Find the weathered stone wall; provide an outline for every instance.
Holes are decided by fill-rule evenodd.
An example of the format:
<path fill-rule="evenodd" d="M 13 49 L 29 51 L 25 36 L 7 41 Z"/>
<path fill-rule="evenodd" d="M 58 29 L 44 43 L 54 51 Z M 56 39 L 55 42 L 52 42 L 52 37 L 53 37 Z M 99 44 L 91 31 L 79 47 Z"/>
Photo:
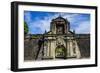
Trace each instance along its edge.
<path fill-rule="evenodd" d="M 38 52 L 39 50 L 39 45 L 38 47 L 39 43 L 39 39 L 32 39 L 26 38 L 28 39 L 24 39 L 24 60 L 27 60 L 25 61 L 30 60 L 35 60 Z"/>
<path fill-rule="evenodd" d="M 40 42 L 38 38 L 37 39 L 33 39 L 27 38 L 25 39 L 24 40 L 24 59 L 25 61 L 32 60 L 41 60 L 43 57 L 43 44 L 40 49 L 39 46 Z M 81 39 L 82 36 L 80 36 L 80 39 L 76 38 L 76 41 L 80 51 L 81 57 L 82 58 L 89 58 L 90 56 L 90 38 L 87 38 L 87 36 Z M 55 48 L 53 48 L 53 46 L 56 42 L 55 43 L 51 43 L 52 46 L 51 47 L 50 51 L 48 51 L 47 55 L 48 53 L 48 57 L 49 55 L 53 57 L 54 59 L 55 57 Z M 67 53 L 67 57 L 69 54 L 69 53 Z M 67 46 L 70 46 L 68 43 Z M 50 52 L 51 50 L 51 54 L 49 54 Z M 49 41 L 48 43 L 50 43 Z M 66 51 L 68 52 L 68 50 Z"/>
<path fill-rule="evenodd" d="M 86 39 L 77 39 L 77 42 L 80 49 L 82 59 L 83 58 L 89 58 L 90 56 L 90 38 Z"/>

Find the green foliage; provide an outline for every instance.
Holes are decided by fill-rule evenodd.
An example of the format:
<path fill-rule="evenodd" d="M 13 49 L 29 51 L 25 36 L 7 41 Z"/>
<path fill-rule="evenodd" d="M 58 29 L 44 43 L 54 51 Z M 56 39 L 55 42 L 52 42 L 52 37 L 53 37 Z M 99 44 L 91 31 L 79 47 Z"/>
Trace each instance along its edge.
<path fill-rule="evenodd" d="M 63 56 L 64 54 L 64 48 L 59 47 L 61 48 L 56 48 L 55 52 L 56 50 L 56 55 L 59 56 Z"/>
<path fill-rule="evenodd" d="M 29 30 L 28 26 L 26 22 L 24 22 L 24 34 L 26 34 L 30 31 Z"/>
<path fill-rule="evenodd" d="M 62 48 L 58 48 L 57 47 L 56 52 L 64 52 L 64 49 Z"/>
<path fill-rule="evenodd" d="M 41 37 L 39 36 L 34 36 L 33 34 L 32 38 L 35 39 L 33 38 L 37 39 Z"/>

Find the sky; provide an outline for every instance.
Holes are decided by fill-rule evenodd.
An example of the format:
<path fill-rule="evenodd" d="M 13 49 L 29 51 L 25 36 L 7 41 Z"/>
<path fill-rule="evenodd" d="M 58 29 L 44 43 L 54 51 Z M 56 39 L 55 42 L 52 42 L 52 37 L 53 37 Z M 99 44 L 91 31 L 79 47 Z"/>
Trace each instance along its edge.
<path fill-rule="evenodd" d="M 56 18 L 60 15 L 64 18 L 68 20 L 70 23 L 70 29 L 71 31 L 75 30 L 75 33 L 80 34 L 81 33 L 82 34 L 86 33 L 84 34 L 89 33 L 90 33 L 90 14 L 78 13 L 71 13 L 57 12 L 43 12 L 29 11 L 24 11 L 24 20 L 27 24 L 29 29 L 29 33 L 32 34 L 43 34 L 46 30 L 47 32 L 50 31 L 50 24 L 51 20 Z"/>

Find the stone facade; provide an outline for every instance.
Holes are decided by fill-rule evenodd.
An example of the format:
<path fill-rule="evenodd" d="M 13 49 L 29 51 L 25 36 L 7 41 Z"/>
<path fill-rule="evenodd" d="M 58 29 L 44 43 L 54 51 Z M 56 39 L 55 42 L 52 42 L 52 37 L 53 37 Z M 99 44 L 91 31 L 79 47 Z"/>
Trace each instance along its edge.
<path fill-rule="evenodd" d="M 74 36 L 75 32 L 70 31 L 70 23 L 66 20 L 60 16 L 58 17 L 57 18 L 52 20 L 50 30 L 48 33 L 45 33 L 51 35 L 50 37 L 47 37 L 47 41 L 45 41 L 46 45 L 44 45 L 44 50 L 45 48 L 44 53 L 44 57 L 52 57 L 53 59 L 58 58 L 65 58 L 63 59 L 70 58 L 75 58 L 73 57 L 77 58 L 81 58 L 81 54 L 79 48 L 77 44 L 77 41 L 76 41 Z M 56 36 L 52 36 L 53 34 L 58 35 Z M 71 37 L 66 36 L 68 35 L 71 35 Z M 57 50 L 58 48 L 58 52 Z M 60 50 L 62 51 L 59 51 Z"/>
<path fill-rule="evenodd" d="M 50 31 L 40 35 L 30 35 L 29 37 L 29 34 L 27 38 L 27 36 L 25 36 L 24 43 L 24 58 L 25 62 L 27 60 L 41 60 L 46 59 L 44 60 L 49 59 L 64 59 L 79 58 L 89 58 L 90 56 L 90 35 L 88 34 L 82 34 L 82 37 L 81 34 L 79 35 L 76 34 L 75 31 L 70 31 L 70 22 L 66 19 L 64 19 L 64 18 L 60 16 L 56 18 L 51 21 L 50 26 Z M 87 45 L 84 44 L 86 43 Z"/>

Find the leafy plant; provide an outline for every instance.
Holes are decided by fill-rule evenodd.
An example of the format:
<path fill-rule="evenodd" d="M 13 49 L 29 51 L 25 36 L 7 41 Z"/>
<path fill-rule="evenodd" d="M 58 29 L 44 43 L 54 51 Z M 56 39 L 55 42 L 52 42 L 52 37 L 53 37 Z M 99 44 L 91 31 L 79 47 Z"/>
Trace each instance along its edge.
<path fill-rule="evenodd" d="M 26 35 L 29 31 L 29 29 L 27 24 L 24 20 L 24 34 Z"/>
<path fill-rule="evenodd" d="M 56 51 L 55 49 L 57 56 L 60 55 L 58 56 L 64 55 L 64 48 L 59 47 L 61 48 L 56 48 Z"/>

